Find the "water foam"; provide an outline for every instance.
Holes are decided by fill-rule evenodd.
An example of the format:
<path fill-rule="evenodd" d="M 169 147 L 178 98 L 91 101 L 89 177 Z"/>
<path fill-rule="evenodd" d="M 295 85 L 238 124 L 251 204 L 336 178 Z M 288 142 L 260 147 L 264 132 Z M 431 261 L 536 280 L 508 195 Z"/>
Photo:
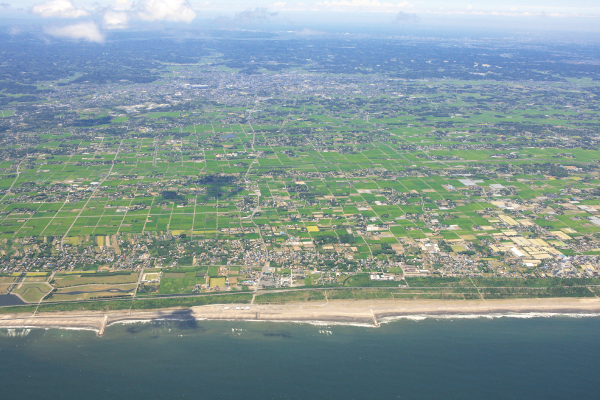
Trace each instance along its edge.
<path fill-rule="evenodd" d="M 581 318 L 600 317 L 600 313 L 566 313 L 544 312 L 527 312 L 525 313 L 498 313 L 476 314 L 426 314 L 404 315 L 383 317 L 378 321 L 382 324 L 402 320 L 422 321 L 428 319 L 451 319 L 487 319 L 510 318 L 526 319 L 537 318 L 570 317 L 568 318 Z"/>
<path fill-rule="evenodd" d="M 24 337 L 28 335 L 31 331 L 31 329 L 27 328 L 22 329 L 16 328 L 6 328 L 6 332 L 4 332 L 0 331 L 0 337 Z"/>

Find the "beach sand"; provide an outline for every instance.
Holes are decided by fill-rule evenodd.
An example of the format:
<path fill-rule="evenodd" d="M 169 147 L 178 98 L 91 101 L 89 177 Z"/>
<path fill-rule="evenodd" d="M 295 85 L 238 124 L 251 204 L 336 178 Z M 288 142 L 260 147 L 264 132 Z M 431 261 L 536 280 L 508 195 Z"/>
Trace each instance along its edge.
<path fill-rule="evenodd" d="M 167 309 L 126 312 L 122 311 L 106 312 L 59 312 L 31 314 L 8 314 L 0 316 L 0 328 L 84 329 L 97 331 L 102 336 L 106 327 L 116 323 L 139 322 L 166 320 L 226 320 L 299 322 L 345 324 L 369 326 L 379 326 L 382 320 L 405 317 L 448 316 L 504 316 L 508 315 L 527 316 L 563 314 L 600 314 L 600 299 L 556 298 L 542 299 L 478 300 L 366 300 L 362 301 L 342 300 L 335 300 L 319 303 L 315 302 L 295 303 L 280 305 L 256 305 L 240 304 L 212 305 L 180 309 Z"/>

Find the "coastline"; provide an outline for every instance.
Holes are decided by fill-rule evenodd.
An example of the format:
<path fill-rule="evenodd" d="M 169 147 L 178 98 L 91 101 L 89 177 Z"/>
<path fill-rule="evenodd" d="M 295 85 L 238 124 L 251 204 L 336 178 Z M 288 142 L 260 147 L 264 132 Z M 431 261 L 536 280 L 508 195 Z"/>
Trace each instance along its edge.
<path fill-rule="evenodd" d="M 114 324 L 140 322 L 202 320 L 286 322 L 323 324 L 336 324 L 377 327 L 381 324 L 404 318 L 415 319 L 436 318 L 515 317 L 537 317 L 563 315 L 600 315 L 600 298 L 548 298 L 542 299 L 474 300 L 330 300 L 324 303 L 308 302 L 277 305 L 265 305 L 231 304 L 199 306 L 188 308 L 159 309 L 150 311 L 70 312 L 52 312 L 33 314 L 12 314 L 0 315 L 0 329 L 63 329 L 92 330 L 101 336 L 107 328 Z"/>

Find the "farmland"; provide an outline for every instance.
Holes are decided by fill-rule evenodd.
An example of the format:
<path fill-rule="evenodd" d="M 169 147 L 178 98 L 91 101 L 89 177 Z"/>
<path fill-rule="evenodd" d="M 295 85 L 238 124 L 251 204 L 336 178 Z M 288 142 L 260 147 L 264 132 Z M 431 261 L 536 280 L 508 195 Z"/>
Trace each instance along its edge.
<path fill-rule="evenodd" d="M 596 67 L 559 68 L 543 60 L 558 51 L 548 46 L 538 58 L 521 60 L 483 55 L 469 48 L 440 55 L 427 45 L 397 53 L 377 43 L 370 43 L 388 58 L 368 67 L 333 60 L 351 50 L 335 50 L 331 41 L 320 53 L 311 55 L 311 64 L 269 70 L 278 57 L 253 46 L 263 68 L 250 73 L 224 48 L 211 54 L 211 63 L 173 63 L 154 70 L 151 82 L 85 82 L 57 85 L 36 94 L 38 100 L 5 103 L 0 120 L 0 222 L 1 292 L 11 290 L 28 302 L 63 302 L 124 297 L 128 299 L 254 291 L 334 288 L 337 298 L 420 297 L 436 296 L 477 297 L 596 296 L 600 272 L 599 75 Z M 263 294 L 261 302 L 322 299 L 320 294 Z M 351 53 L 365 59 L 369 47 L 360 45 Z M 545 282 L 548 286 L 509 282 Z"/>

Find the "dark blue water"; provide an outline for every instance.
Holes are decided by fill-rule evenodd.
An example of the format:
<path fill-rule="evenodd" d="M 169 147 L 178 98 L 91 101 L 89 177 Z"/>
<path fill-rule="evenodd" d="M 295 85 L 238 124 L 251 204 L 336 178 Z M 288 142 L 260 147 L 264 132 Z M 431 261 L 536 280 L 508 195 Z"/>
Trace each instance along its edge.
<path fill-rule="evenodd" d="M 25 304 L 19 297 L 12 294 L 2 294 L 4 295 L 0 295 L 0 306 L 24 305 Z"/>
<path fill-rule="evenodd" d="M 33 330 L 23 337 L 7 337 L 15 331 L 2 330 L 0 341 L 0 398 L 5 399 L 40 398 L 75 399 L 474 399 L 599 399 L 600 392 L 600 318 L 553 318 L 398 321 L 376 329 L 342 326 L 324 327 L 294 324 L 219 322 L 144 324 L 111 326 L 100 339 L 92 332 L 49 330 Z"/>

